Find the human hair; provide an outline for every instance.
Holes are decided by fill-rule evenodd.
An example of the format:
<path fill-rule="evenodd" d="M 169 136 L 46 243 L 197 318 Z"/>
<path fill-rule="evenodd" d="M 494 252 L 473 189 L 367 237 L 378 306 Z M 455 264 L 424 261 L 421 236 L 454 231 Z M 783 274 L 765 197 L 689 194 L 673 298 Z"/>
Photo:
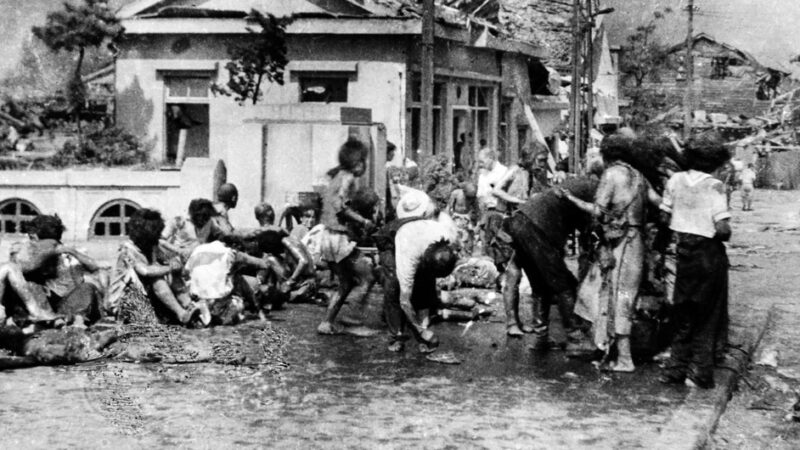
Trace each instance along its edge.
<path fill-rule="evenodd" d="M 423 253 L 418 271 L 421 273 L 429 274 L 439 278 L 445 277 L 452 273 L 455 267 L 457 260 L 457 255 L 448 241 L 442 239 L 429 245 Z"/>
<path fill-rule="evenodd" d="M 218 216 L 219 212 L 215 208 L 213 204 L 210 200 L 202 198 L 192 199 L 189 205 L 189 219 L 196 228 L 199 229 L 206 225 L 212 217 Z"/>
<path fill-rule="evenodd" d="M 126 228 L 129 237 L 134 244 L 144 252 L 149 252 L 152 248 L 158 244 L 162 232 L 165 227 L 165 223 L 159 211 L 147 208 L 143 208 L 136 211 L 130 218 Z"/>
<path fill-rule="evenodd" d="M 483 148 L 479 150 L 478 154 L 478 158 L 484 159 L 488 159 L 492 161 L 496 161 L 497 159 L 497 154 L 495 150 L 488 148 Z"/>
<path fill-rule="evenodd" d="M 66 228 L 58 215 L 39 215 L 26 223 L 24 227 L 24 231 L 29 234 L 34 234 L 40 239 L 52 239 L 58 241 L 60 241 Z"/>
<path fill-rule="evenodd" d="M 269 203 L 259 203 L 254 209 L 254 214 L 257 221 L 261 224 L 265 223 L 270 225 L 274 224 L 276 216 L 274 209 Z"/>
<path fill-rule="evenodd" d="M 238 190 L 234 184 L 230 183 L 224 183 L 218 188 L 217 193 L 217 201 L 228 204 L 235 203 L 238 198 Z"/>
<path fill-rule="evenodd" d="M 374 215 L 376 206 L 381 199 L 375 191 L 368 187 L 360 187 L 354 194 L 350 202 L 350 207 L 365 218 L 369 218 Z"/>
<path fill-rule="evenodd" d="M 365 162 L 368 154 L 368 150 L 365 144 L 358 140 L 350 137 L 346 142 L 343 143 L 338 152 L 338 166 L 337 166 L 327 172 L 328 176 L 332 178 L 341 170 L 352 171 L 361 163 Z"/>
<path fill-rule="evenodd" d="M 683 154 L 687 168 L 707 173 L 713 172 L 729 161 L 731 157 L 729 149 L 725 147 L 717 133 L 703 133 L 689 139 Z"/>
<path fill-rule="evenodd" d="M 397 147 L 396 146 L 393 142 L 389 141 L 387 141 L 386 146 L 387 155 L 395 152 Z"/>
<path fill-rule="evenodd" d="M 603 158 L 604 162 L 609 163 L 617 161 L 629 162 L 632 158 L 632 139 L 620 134 L 614 134 L 604 138 L 600 147 L 600 152 Z"/>

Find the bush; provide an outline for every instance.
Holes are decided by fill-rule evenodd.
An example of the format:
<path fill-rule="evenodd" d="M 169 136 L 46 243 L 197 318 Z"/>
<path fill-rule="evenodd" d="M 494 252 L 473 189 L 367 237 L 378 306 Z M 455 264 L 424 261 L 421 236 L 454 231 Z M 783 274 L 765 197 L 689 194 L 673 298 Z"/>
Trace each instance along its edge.
<path fill-rule="evenodd" d="M 110 127 L 88 134 L 82 143 L 78 144 L 72 141 L 66 142 L 62 148 L 51 160 L 52 166 L 63 167 L 71 165 L 114 166 L 128 166 L 148 163 L 148 152 L 136 137 L 119 128 Z"/>

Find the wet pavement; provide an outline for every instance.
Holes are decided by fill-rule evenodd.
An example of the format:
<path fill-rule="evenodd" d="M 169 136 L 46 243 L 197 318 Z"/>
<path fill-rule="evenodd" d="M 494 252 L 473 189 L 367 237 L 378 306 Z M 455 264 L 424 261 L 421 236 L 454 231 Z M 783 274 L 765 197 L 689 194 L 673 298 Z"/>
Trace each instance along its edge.
<path fill-rule="evenodd" d="M 601 374 L 589 362 L 567 359 L 561 350 L 542 355 L 531 352 L 532 336 L 510 340 L 505 337 L 502 317 L 494 316 L 467 329 L 462 324 L 444 323 L 434 326 L 442 344 L 439 352 L 452 351 L 463 361 L 460 365 L 433 364 L 418 353 L 412 340 L 403 354 L 388 353 L 386 337 L 318 336 L 314 331 L 324 311 L 313 305 L 290 305 L 286 310 L 273 313 L 271 325 L 289 333 L 284 359 L 290 364 L 283 371 L 264 366 L 238 366 L 207 363 L 183 364 L 99 362 L 67 367 L 41 367 L 0 373 L 0 432 L 5 446 L 16 448 L 67 447 L 125 448 L 151 446 L 210 448 L 238 446 L 292 448 L 689 448 L 695 441 L 695 435 L 713 414 L 713 393 L 659 385 L 655 363 L 643 363 L 634 374 Z M 788 296 L 786 289 L 769 283 L 784 269 L 774 261 L 800 255 L 798 245 L 782 244 L 761 248 L 760 228 L 765 224 L 737 216 L 738 236 L 731 245 L 732 271 L 731 305 L 734 340 L 749 339 L 773 295 Z M 370 298 L 366 319 L 369 326 L 381 328 L 378 293 Z M 353 315 L 346 306 L 343 315 Z"/>

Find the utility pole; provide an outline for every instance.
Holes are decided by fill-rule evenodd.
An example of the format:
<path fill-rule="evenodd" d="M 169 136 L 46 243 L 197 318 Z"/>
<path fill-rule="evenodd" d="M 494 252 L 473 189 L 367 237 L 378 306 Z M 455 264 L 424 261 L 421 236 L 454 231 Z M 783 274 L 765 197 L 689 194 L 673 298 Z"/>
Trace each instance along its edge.
<path fill-rule="evenodd" d="M 434 75 L 435 4 L 433 0 L 423 0 L 423 11 L 421 37 L 422 44 L 421 53 L 421 101 L 420 134 L 420 150 L 419 159 L 423 160 L 433 154 L 433 107 Z"/>
<path fill-rule="evenodd" d="M 586 106 L 587 114 L 587 142 L 591 141 L 591 132 L 594 126 L 593 121 L 594 108 L 593 99 L 593 86 L 594 70 L 593 66 L 594 60 L 594 37 L 593 32 L 594 28 L 593 3 L 594 0 L 587 0 L 587 4 L 588 30 L 586 66 L 587 80 Z"/>
<path fill-rule="evenodd" d="M 694 7 L 694 0 L 688 0 L 688 28 L 686 40 L 686 55 L 685 59 L 686 77 L 686 88 L 683 101 L 684 109 L 684 140 L 688 139 L 691 134 L 692 124 L 694 67 L 693 58 L 693 33 Z"/>
<path fill-rule="evenodd" d="M 572 60 L 572 74 L 571 97 L 572 102 L 571 115 L 573 131 L 573 142 L 572 153 L 569 160 L 569 169 L 571 173 L 577 173 L 580 167 L 579 161 L 581 157 L 582 140 L 581 125 L 581 72 L 579 69 L 580 63 L 582 35 L 581 26 L 581 10 L 580 0 L 573 0 L 573 37 Z"/>

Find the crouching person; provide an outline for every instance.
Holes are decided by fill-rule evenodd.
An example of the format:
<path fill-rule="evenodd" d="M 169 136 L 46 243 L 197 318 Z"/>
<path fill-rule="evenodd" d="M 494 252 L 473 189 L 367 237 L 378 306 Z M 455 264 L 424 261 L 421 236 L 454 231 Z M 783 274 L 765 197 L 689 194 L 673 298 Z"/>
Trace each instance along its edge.
<path fill-rule="evenodd" d="M 447 214 L 442 213 L 436 220 L 415 217 L 396 220 L 385 226 L 376 238 L 379 247 L 385 297 L 384 304 L 384 313 L 390 335 L 389 351 L 401 352 L 407 339 L 406 330 L 408 325 L 420 344 L 419 348 L 421 352 L 430 353 L 438 346 L 438 339 L 428 327 L 431 309 L 437 308 L 436 278 L 447 277 L 453 270 L 457 260 L 457 252 L 455 246 L 457 233 L 455 224 Z"/>
<path fill-rule="evenodd" d="M 177 257 L 167 260 L 159 248 L 159 240 L 165 225 L 160 213 L 151 209 L 140 209 L 132 215 L 127 225 L 129 240 L 120 245 L 116 264 L 112 272 L 111 282 L 106 303 L 106 308 L 124 322 L 150 324 L 158 322 L 160 318 L 187 324 L 201 311 L 193 303 L 186 292 L 173 292 L 170 279 L 180 275 L 183 265 Z"/>

